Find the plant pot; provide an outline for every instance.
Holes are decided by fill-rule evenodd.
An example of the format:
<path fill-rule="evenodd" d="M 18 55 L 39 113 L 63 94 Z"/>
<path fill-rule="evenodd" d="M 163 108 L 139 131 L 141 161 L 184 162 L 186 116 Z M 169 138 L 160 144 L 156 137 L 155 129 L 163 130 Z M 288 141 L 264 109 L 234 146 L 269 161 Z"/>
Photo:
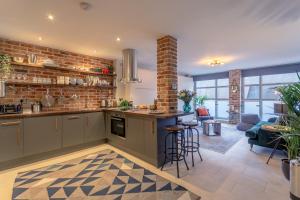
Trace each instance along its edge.
<path fill-rule="evenodd" d="M 287 159 L 282 159 L 282 161 L 281 168 L 285 178 L 288 180 L 290 180 L 290 161 Z"/>
<path fill-rule="evenodd" d="M 183 111 L 186 113 L 189 113 L 191 111 L 191 107 L 190 103 L 184 103 L 183 107 Z"/>

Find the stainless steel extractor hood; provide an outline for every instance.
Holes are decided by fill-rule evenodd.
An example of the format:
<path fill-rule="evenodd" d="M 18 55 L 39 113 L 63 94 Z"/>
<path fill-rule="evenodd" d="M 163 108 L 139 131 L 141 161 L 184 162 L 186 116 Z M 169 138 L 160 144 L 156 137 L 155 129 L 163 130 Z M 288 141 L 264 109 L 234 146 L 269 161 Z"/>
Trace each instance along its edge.
<path fill-rule="evenodd" d="M 123 55 L 123 62 L 122 73 L 122 77 L 120 81 L 124 83 L 139 83 L 142 81 L 138 78 L 137 71 L 137 65 L 136 54 L 136 50 L 134 49 L 125 49 L 122 51 Z"/>

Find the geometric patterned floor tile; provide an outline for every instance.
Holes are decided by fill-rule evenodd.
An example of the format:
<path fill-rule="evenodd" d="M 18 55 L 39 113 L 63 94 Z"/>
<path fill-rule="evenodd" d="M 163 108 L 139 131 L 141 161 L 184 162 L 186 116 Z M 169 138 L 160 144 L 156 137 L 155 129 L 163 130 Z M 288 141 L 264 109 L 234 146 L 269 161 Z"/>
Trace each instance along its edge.
<path fill-rule="evenodd" d="M 103 151 L 69 161 L 26 172 L 19 173 L 15 180 L 12 198 L 13 200 L 22 199 L 22 200 L 29 199 L 36 200 L 40 199 L 61 200 L 94 200 L 102 199 L 113 200 L 118 199 L 127 200 L 150 199 L 148 200 L 165 199 L 175 199 L 193 200 L 200 199 L 200 197 L 187 190 L 183 187 L 169 181 L 159 176 L 118 154 L 110 150 Z"/>

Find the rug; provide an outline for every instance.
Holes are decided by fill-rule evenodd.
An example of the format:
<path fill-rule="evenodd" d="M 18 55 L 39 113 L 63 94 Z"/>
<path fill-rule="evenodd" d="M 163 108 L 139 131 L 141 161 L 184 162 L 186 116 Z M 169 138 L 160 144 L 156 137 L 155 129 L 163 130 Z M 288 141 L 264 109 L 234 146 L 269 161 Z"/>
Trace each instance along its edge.
<path fill-rule="evenodd" d="M 200 147 L 206 149 L 214 151 L 220 153 L 224 154 L 235 144 L 244 136 L 244 132 L 239 131 L 235 129 L 235 127 L 224 124 L 222 124 L 221 135 L 222 136 L 208 136 L 203 134 L 203 128 L 198 128 L 198 129 L 200 133 Z"/>
<path fill-rule="evenodd" d="M 59 164 L 57 164 L 34 170 L 20 173 L 16 177 L 14 185 L 12 198 L 13 200 L 22 199 L 39 200 L 43 199 L 58 200 L 94 200 L 98 199 L 105 200 L 141 199 L 145 200 L 166 199 L 170 199 L 195 200 L 201 198 L 184 188 L 165 179 L 140 166 L 111 150 L 105 150 L 97 153 L 79 158 Z"/>

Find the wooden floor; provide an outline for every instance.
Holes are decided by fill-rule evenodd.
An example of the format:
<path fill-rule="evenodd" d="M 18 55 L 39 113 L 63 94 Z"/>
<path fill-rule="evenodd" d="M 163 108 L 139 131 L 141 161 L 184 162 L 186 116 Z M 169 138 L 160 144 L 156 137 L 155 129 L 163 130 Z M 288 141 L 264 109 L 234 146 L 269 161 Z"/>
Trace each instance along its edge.
<path fill-rule="evenodd" d="M 245 136 L 229 150 L 224 154 L 217 153 L 209 150 L 201 149 L 201 151 L 204 161 L 200 162 L 200 158 L 196 156 L 195 167 L 192 168 L 190 158 L 188 159 L 188 163 L 191 169 L 188 172 L 183 164 L 180 167 L 182 178 L 178 179 L 175 177 L 176 171 L 175 165 L 171 166 L 168 164 L 163 172 L 153 166 L 142 161 L 128 154 L 106 144 L 46 160 L 34 163 L 16 168 L 0 172 L 0 200 L 6 200 L 11 199 L 11 193 L 16 173 L 42 167 L 60 162 L 62 162 L 109 148 L 150 170 L 169 180 L 182 185 L 202 197 L 203 200 L 264 200 L 287 200 L 289 196 L 289 185 L 288 181 L 284 179 L 280 169 L 280 163 L 281 153 L 276 154 L 275 158 L 271 160 L 269 165 L 264 164 L 270 152 L 270 150 L 264 148 L 254 147 L 254 152 L 249 151 L 249 145 Z M 232 131 L 236 131 L 233 127 Z"/>

